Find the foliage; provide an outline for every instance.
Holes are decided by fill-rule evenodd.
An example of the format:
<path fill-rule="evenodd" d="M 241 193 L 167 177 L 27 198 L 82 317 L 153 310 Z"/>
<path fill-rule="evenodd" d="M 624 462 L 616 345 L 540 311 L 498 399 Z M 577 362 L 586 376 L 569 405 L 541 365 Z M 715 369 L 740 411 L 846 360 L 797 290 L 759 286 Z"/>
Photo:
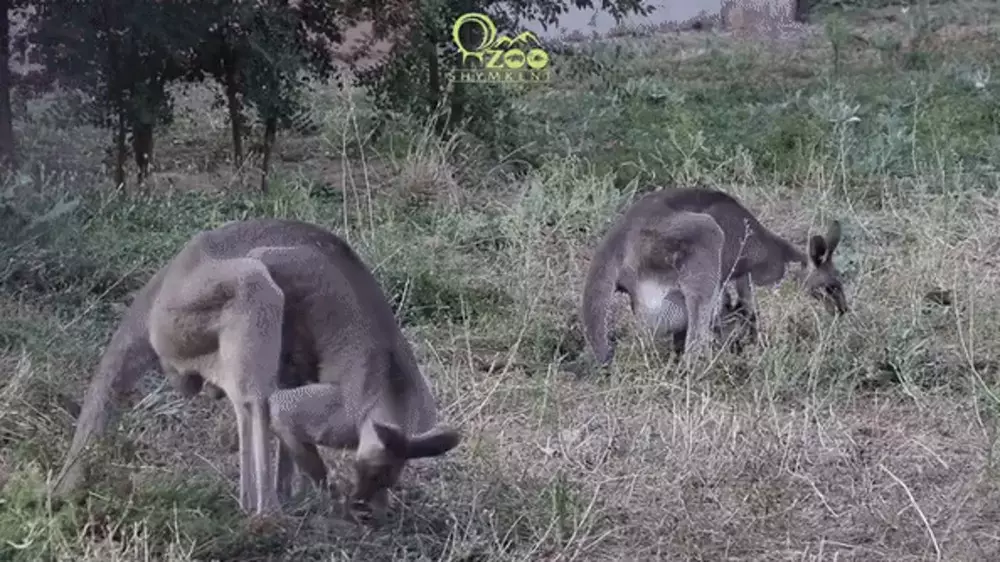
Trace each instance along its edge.
<path fill-rule="evenodd" d="M 517 127 L 505 87 L 492 84 L 460 84 L 452 82 L 450 70 L 459 66 L 457 47 L 453 44 L 453 24 L 463 13 L 480 12 L 488 14 L 497 26 L 498 33 L 516 34 L 520 21 L 533 18 L 546 26 L 554 24 L 558 18 L 571 4 L 580 7 L 595 7 L 591 0 L 522 0 L 501 4 L 488 0 L 428 0 L 421 2 L 415 26 L 404 40 L 395 46 L 391 59 L 385 64 L 361 73 L 360 83 L 366 86 L 378 107 L 394 111 L 402 111 L 422 119 L 433 118 L 439 120 L 436 128 L 440 133 L 463 125 L 490 145 L 505 152 L 511 149 L 509 132 Z M 602 0 L 600 8 L 618 18 L 629 14 L 646 15 L 650 8 L 639 0 Z M 476 30 L 463 29 L 461 33 L 476 33 Z M 470 37 L 469 42 L 474 44 L 476 37 Z"/>
<path fill-rule="evenodd" d="M 168 86 L 177 81 L 196 83 L 210 76 L 222 84 L 232 123 L 237 165 L 242 156 L 242 103 L 247 100 L 265 122 L 273 121 L 275 127 L 287 125 L 302 106 L 298 101 L 305 78 L 328 79 L 334 72 L 333 50 L 343 39 L 343 30 L 379 9 L 394 8 L 393 17 L 375 17 L 380 33 L 406 22 L 407 3 L 317 0 L 304 0 L 291 4 L 285 0 L 209 0 L 205 2 L 129 0 L 86 0 L 67 4 L 53 1 L 37 2 L 31 33 L 18 46 L 23 50 L 28 42 L 38 46 L 40 62 L 47 67 L 52 82 L 84 92 L 91 102 L 83 108 L 90 123 L 106 128 L 117 126 L 118 169 L 124 164 L 125 134 L 131 131 L 141 180 L 146 157 L 152 152 L 152 127 L 171 122 L 173 111 Z"/>
<path fill-rule="evenodd" d="M 165 89 L 167 84 L 180 78 L 187 68 L 197 36 L 197 26 L 192 26 L 198 13 L 182 2 L 147 2 L 139 0 L 105 0 L 80 2 L 41 2 L 36 5 L 35 27 L 27 37 L 38 49 L 42 64 L 65 86 L 80 89 L 93 98 L 89 116 L 95 124 L 108 127 L 120 111 L 126 112 L 140 122 L 168 122 L 171 114 L 169 96 Z"/>
<path fill-rule="evenodd" d="M 90 97 L 91 102 L 83 109 L 92 124 L 108 128 L 117 125 L 116 140 L 117 150 L 116 183 L 124 182 L 125 134 L 130 131 L 141 181 L 147 172 L 152 153 L 153 129 L 158 124 L 169 124 L 172 118 L 172 100 L 166 86 L 185 75 L 198 37 L 197 12 L 184 2 L 150 2 L 139 0 L 93 0 L 82 2 L 41 2 L 37 4 L 33 28 L 27 37 L 38 49 L 42 64 L 66 86 L 79 89 Z"/>
<path fill-rule="evenodd" d="M 301 106 L 297 103 L 304 76 L 322 79 L 328 78 L 334 71 L 330 48 L 342 40 L 341 29 L 355 23 L 362 10 L 362 2 L 331 2 L 327 0 L 307 0 L 290 7 L 286 0 L 269 0 L 248 3 L 237 0 L 214 0 L 203 4 L 197 9 L 207 23 L 196 50 L 196 60 L 188 70 L 187 81 L 200 81 L 208 74 L 222 85 L 229 108 L 237 166 L 242 158 L 241 101 L 249 101 L 256 109 L 262 120 L 273 118 L 279 121 L 278 126 L 286 126 Z"/>

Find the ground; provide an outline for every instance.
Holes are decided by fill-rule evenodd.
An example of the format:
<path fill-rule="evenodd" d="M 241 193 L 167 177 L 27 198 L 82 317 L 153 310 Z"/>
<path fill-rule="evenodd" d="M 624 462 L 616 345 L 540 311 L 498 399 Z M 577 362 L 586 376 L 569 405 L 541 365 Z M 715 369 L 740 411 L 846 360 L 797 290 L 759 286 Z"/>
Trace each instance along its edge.
<path fill-rule="evenodd" d="M 382 137 L 369 137 L 375 114 L 360 91 L 320 88 L 311 96 L 316 135 L 284 134 L 269 195 L 254 195 L 255 174 L 230 171 L 224 109 L 213 109 L 208 89 L 179 99 L 177 122 L 157 140 L 157 170 L 151 196 L 125 196 L 106 187 L 105 133 L 60 120 L 60 99 L 24 100 L 16 127 L 27 160 L 22 173 L 0 191 L 0 554 L 3 560 L 895 560 L 1000 560 L 1000 492 L 994 459 L 1000 407 L 999 342 L 1000 89 L 988 72 L 1000 49 L 1000 7 L 983 1 L 844 11 L 778 37 L 732 37 L 721 31 L 618 34 L 612 41 L 574 45 L 580 54 L 553 57 L 554 81 L 511 91 L 513 125 L 502 135 L 516 150 L 501 164 L 483 144 L 466 134 L 440 139 L 401 116 Z M 294 217 L 325 225 L 350 239 L 391 296 L 448 422 L 462 429 L 464 442 L 446 457 L 417 461 L 405 472 L 384 522 L 355 522 L 331 498 L 304 493 L 273 526 L 258 526 L 239 512 L 231 409 L 202 396 L 185 401 L 154 374 L 145 377 L 104 452 L 100 475 L 84 505 L 52 508 L 44 484 L 59 468 L 87 382 L 130 295 L 197 230 L 256 215 Z M 575 314 L 589 255 L 612 220 L 635 194 L 661 184 L 720 187 L 740 198 L 773 230 L 800 245 L 838 218 L 845 234 L 835 259 L 843 274 L 852 313 L 835 320 L 789 284 L 759 289 L 762 341 L 739 355 L 720 352 L 712 363 L 687 371 L 636 337 L 624 302 L 618 302 L 615 323 L 620 336 L 616 361 L 607 371 L 568 368 L 587 359 Z M 347 478 L 347 455 L 326 452 L 339 478 Z"/>

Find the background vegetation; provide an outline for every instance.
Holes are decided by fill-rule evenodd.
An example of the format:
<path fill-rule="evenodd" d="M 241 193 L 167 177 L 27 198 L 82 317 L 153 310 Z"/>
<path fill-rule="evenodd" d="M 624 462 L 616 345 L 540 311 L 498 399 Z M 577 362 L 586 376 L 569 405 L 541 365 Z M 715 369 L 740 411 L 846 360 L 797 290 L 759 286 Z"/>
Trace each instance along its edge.
<path fill-rule="evenodd" d="M 466 5 L 441 1 L 386 12 L 385 31 L 440 45 L 434 59 L 409 42 L 392 53 L 387 67 L 339 88 L 322 40 L 337 44 L 343 24 L 372 6 L 323 13 L 318 0 L 293 13 L 273 2 L 121 2 L 74 2 L 72 10 L 41 2 L 28 27 L 50 74 L 13 78 L 10 85 L 13 160 L 0 190 L 0 560 L 572 560 L 721 559 L 994 560 L 1000 558 L 1000 498 L 995 461 L 1000 391 L 998 326 L 1000 89 L 989 73 L 1000 46 L 1000 8 L 993 2 L 813 2 L 806 24 L 776 35 L 749 36 L 719 31 L 618 30 L 611 39 L 560 45 L 549 85 L 454 88 L 444 71 L 451 64 L 441 27 Z M 107 338 L 134 291 L 195 232 L 235 219 L 262 216 L 295 217 L 324 225 L 347 237 L 376 271 L 434 387 L 445 419 L 461 427 L 467 438 L 451 455 L 408 468 L 386 522 L 356 523 L 331 499 L 304 493 L 272 527 L 253 527 L 238 510 L 232 412 L 225 402 L 180 398 L 153 374 L 144 380 L 105 454 L 104 475 L 84 505 L 53 508 L 45 493 L 73 432 L 73 417 Z M 845 226 L 837 264 L 844 273 L 853 313 L 836 321 L 788 286 L 760 290 L 762 342 L 739 356 L 721 353 L 708 368 L 686 372 L 635 336 L 623 302 L 616 320 L 621 338 L 615 364 L 606 374 L 572 368 L 586 357 L 574 312 L 591 250 L 614 216 L 637 192 L 672 184 L 713 186 L 737 195 L 774 230 L 801 244 L 835 217 Z M 349 456 L 327 451 L 339 479 Z M 949 290 L 947 305 L 927 295 Z M 263 159 L 273 151 L 265 182 Z"/>

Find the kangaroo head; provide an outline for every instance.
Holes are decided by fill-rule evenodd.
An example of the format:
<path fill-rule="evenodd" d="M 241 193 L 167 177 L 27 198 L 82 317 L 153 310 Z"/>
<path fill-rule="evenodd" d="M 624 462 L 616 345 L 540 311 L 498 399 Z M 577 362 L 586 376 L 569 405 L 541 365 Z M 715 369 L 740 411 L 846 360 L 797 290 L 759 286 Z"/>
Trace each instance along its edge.
<path fill-rule="evenodd" d="M 374 422 L 372 426 L 383 447 L 371 449 L 369 454 L 358 457 L 355 461 L 356 483 L 352 500 L 355 505 L 364 505 L 375 499 L 384 504 L 386 490 L 394 485 L 408 460 L 418 458 L 440 456 L 457 446 L 461 439 L 459 432 L 448 428 L 435 427 L 421 434 L 408 437 L 398 426 Z"/>
<path fill-rule="evenodd" d="M 809 295 L 823 303 L 828 312 L 835 315 L 839 315 L 848 312 L 848 307 L 844 293 L 840 274 L 833 263 L 833 255 L 840 241 L 841 235 L 841 227 L 839 221 L 834 220 L 831 224 L 825 237 L 818 235 L 813 235 L 809 241 L 808 248 L 809 260 L 811 264 L 808 272 L 802 280 L 802 285 Z"/>

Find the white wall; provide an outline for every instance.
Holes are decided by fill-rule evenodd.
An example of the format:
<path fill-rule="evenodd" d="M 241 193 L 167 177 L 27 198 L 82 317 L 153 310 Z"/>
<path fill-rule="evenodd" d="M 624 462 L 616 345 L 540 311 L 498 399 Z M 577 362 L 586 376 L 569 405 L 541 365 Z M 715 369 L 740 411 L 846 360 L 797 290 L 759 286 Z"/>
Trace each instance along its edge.
<path fill-rule="evenodd" d="M 550 26 L 548 31 L 544 31 L 540 23 L 533 21 L 522 22 L 521 29 L 534 31 L 539 37 L 556 38 L 564 34 L 576 31 L 589 35 L 593 32 L 604 34 L 616 27 L 614 19 L 610 14 L 599 9 L 600 0 L 594 0 L 594 4 L 599 7 L 590 9 L 579 9 L 574 6 L 567 12 L 562 14 L 556 29 Z M 655 7 L 655 11 L 648 17 L 640 17 L 631 15 L 621 22 L 625 26 L 654 25 L 669 23 L 681 23 L 697 16 L 703 11 L 710 15 L 719 15 L 722 5 L 722 0 L 650 0 L 648 4 Z"/>

